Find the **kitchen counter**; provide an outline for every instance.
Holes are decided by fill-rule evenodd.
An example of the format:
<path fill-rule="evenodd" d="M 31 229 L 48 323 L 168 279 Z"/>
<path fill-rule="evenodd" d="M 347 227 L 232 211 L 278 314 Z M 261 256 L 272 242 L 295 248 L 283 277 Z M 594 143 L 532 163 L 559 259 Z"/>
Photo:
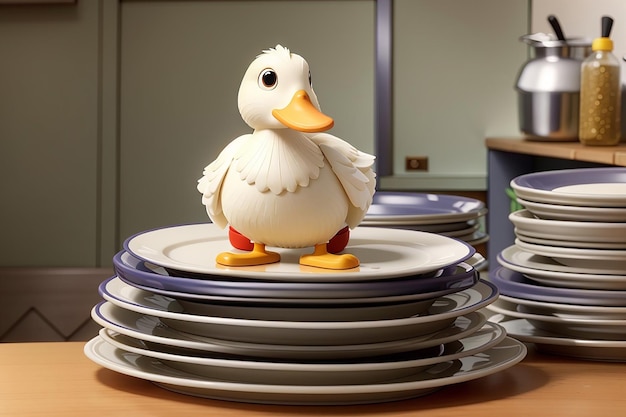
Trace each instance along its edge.
<path fill-rule="evenodd" d="M 567 142 L 541 141 L 534 141 L 521 138 L 487 138 L 484 143 L 488 149 L 513 153 L 555 158 L 574 161 L 588 162 L 595 163 L 620 166 L 626 166 L 626 143 L 621 143 L 616 146 L 586 146 L 576 141 Z"/>
<path fill-rule="evenodd" d="M 0 343 L 0 416 L 95 416 L 234 416 L 329 415 L 354 416 L 461 416 L 465 417 L 506 415 L 507 417 L 540 415 L 569 416 L 617 416 L 626 414 L 626 364 L 583 361 L 545 355 L 537 352 L 530 346 L 528 356 L 516 366 L 483 378 L 446 387 L 430 395 L 406 401 L 358 406 L 307 407 L 254 405 L 205 399 L 173 393 L 160 388 L 147 381 L 124 375 L 103 368 L 89 360 L 83 353 L 84 342 L 55 342 L 51 343 Z"/>

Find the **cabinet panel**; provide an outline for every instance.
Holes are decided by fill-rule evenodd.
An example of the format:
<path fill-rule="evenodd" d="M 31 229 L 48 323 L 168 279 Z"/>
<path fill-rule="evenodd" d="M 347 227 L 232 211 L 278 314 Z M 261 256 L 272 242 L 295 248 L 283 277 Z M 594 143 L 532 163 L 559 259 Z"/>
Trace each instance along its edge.
<path fill-rule="evenodd" d="M 483 141 L 488 132 L 500 135 L 517 135 L 519 131 L 517 117 L 517 106 L 514 84 L 519 69 L 526 59 L 526 48 L 517 38 L 527 32 L 527 0 L 513 0 L 504 2 L 496 0 L 441 0 L 395 0 L 394 5 L 394 67 L 393 71 L 394 89 L 393 157 L 395 178 L 383 182 L 392 188 L 435 189 L 485 189 L 486 157 Z M 405 156 L 421 156 L 429 156 L 429 172 L 406 172 L 405 167 Z"/>
<path fill-rule="evenodd" d="M 5 296 L 1 298 L 0 309 L 0 342 L 17 342 L 87 340 L 96 335 L 100 327 L 90 318 L 90 312 L 93 306 L 102 300 L 98 292 L 98 285 L 113 274 L 113 270 L 108 268 L 22 268 L 0 268 L 0 295 Z"/>
<path fill-rule="evenodd" d="M 0 54 L 2 61 L 0 69 L 0 187 L 2 194 L 0 208 L 0 266 L 31 265 L 88 266 L 96 263 L 97 232 L 98 136 L 97 132 L 98 64 L 98 8 L 96 2 L 80 2 L 76 5 L 55 6 L 3 6 L 0 15 Z"/>
<path fill-rule="evenodd" d="M 374 112 L 374 1 L 297 1 L 209 1 L 204 2 L 126 2 L 121 7 L 121 109 L 120 131 L 121 169 L 120 188 L 121 238 L 149 228 L 178 223 L 208 220 L 195 185 L 204 167 L 216 157 L 220 150 L 234 138 L 252 131 L 241 119 L 237 107 L 237 94 L 241 78 L 250 62 L 263 50 L 280 43 L 306 58 L 311 67 L 314 86 L 323 110 L 336 119 L 332 132 L 365 151 L 373 152 Z"/>

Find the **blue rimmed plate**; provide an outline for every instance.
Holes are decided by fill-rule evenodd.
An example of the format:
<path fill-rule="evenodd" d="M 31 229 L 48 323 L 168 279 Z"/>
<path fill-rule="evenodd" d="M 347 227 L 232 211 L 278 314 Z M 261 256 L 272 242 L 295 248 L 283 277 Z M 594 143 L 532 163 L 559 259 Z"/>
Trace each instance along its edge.
<path fill-rule="evenodd" d="M 487 210 L 484 203 L 479 200 L 460 196 L 439 194 L 396 192 L 380 191 L 374 194 L 373 201 L 363 221 L 362 225 L 377 224 L 409 223 L 413 225 L 422 224 L 430 224 L 453 223 L 475 219 L 486 214 Z"/>
<path fill-rule="evenodd" d="M 260 281 L 225 279 L 219 276 L 200 278 L 172 275 L 163 268 L 145 262 L 124 251 L 115 255 L 113 259 L 114 268 L 119 277 L 128 283 L 139 288 L 178 298 L 213 301 L 280 303 L 305 303 L 318 304 L 341 303 L 358 304 L 392 301 L 428 299 L 468 288 L 477 283 L 478 277 L 476 270 L 470 264 L 462 263 L 437 270 L 433 273 L 412 276 L 391 280 L 376 280 L 357 282 L 314 282 Z"/>
<path fill-rule="evenodd" d="M 592 168 L 570 169 L 538 172 L 522 175 L 513 179 L 510 184 L 518 197 L 534 202 L 577 206 L 600 207 L 626 207 L 626 168 L 616 167 Z"/>
<path fill-rule="evenodd" d="M 489 280 L 496 285 L 502 294 L 518 298 L 549 302 L 553 303 L 576 304 L 594 306 L 605 306 L 622 307 L 626 306 L 626 291 L 614 290 L 584 289 L 557 287 L 542 285 L 526 277 L 521 273 L 501 266 L 489 273 Z"/>

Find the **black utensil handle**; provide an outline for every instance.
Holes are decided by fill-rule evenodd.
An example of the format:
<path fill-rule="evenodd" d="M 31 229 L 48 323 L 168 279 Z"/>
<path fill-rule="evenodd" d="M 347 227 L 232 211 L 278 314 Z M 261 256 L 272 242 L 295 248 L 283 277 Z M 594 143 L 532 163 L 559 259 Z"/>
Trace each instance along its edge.
<path fill-rule="evenodd" d="M 611 17 L 607 16 L 603 16 L 602 19 L 602 37 L 604 37 L 608 38 L 610 35 L 612 28 L 613 23 L 613 19 Z"/>
<path fill-rule="evenodd" d="M 565 40 L 565 37 L 559 22 L 555 15 L 551 15 L 549 17 L 548 15 L 548 20 L 552 27 L 556 35 L 558 40 Z"/>

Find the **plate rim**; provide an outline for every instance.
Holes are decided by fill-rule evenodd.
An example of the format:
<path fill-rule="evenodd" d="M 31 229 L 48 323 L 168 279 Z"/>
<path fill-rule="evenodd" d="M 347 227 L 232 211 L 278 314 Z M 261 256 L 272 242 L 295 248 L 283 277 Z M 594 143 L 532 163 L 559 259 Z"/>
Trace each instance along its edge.
<path fill-rule="evenodd" d="M 277 326 L 283 330 L 293 328 L 293 329 L 317 331 L 324 330 L 361 329 L 368 329 L 381 327 L 415 325 L 453 318 L 479 309 L 493 302 L 499 295 L 498 286 L 484 279 L 480 279 L 475 285 L 464 290 L 439 297 L 437 299 L 444 299 L 466 291 L 473 290 L 485 295 L 481 296 L 481 300 L 468 305 L 455 306 L 449 310 L 435 314 L 414 316 L 405 318 L 378 320 L 371 320 L 335 322 L 309 322 L 266 320 L 254 320 L 234 318 L 205 316 L 159 310 L 138 304 L 134 304 L 108 293 L 102 294 L 106 301 L 101 301 L 98 305 L 109 302 L 123 309 L 134 311 L 141 314 L 174 320 L 182 320 L 188 322 L 203 323 L 222 326 L 242 326 L 247 327 L 252 324 L 256 327 L 270 327 Z M 479 286 L 484 288 L 477 290 Z"/>
<path fill-rule="evenodd" d="M 103 339 L 114 339 L 109 343 L 123 350 L 149 357 L 154 357 L 160 360 L 168 360 L 204 366 L 217 366 L 226 365 L 240 369 L 255 369 L 279 371 L 292 371 L 305 372 L 309 371 L 328 372 L 366 372 L 370 370 L 385 370 L 408 366 L 414 367 L 434 364 L 476 354 L 498 343 L 507 335 L 504 329 L 497 323 L 486 321 L 481 328 L 470 334 L 456 340 L 441 344 L 446 345 L 474 337 L 482 337 L 486 340 L 479 345 L 460 351 L 445 353 L 445 349 L 441 355 L 424 357 L 413 359 L 390 360 L 383 363 L 379 362 L 365 361 L 366 357 L 362 357 L 350 359 L 350 363 L 333 362 L 329 363 L 301 362 L 303 361 L 276 362 L 269 358 L 245 357 L 229 358 L 213 358 L 209 356 L 189 356 L 167 352 L 157 351 L 147 348 L 128 345 L 122 341 L 117 340 L 109 332 L 120 333 L 104 328 L 100 329 L 99 334 Z M 122 336 L 142 342 L 140 340 L 127 335 Z M 362 369 L 363 365 L 369 369 Z"/>
<path fill-rule="evenodd" d="M 373 384 L 353 385 L 301 386 L 289 385 L 273 385 L 230 383 L 209 380 L 196 377 L 192 378 L 178 378 L 173 385 L 180 387 L 190 387 L 210 389 L 227 389 L 231 392 L 235 391 L 242 392 L 254 390 L 258 393 L 273 393 L 284 394 L 286 389 L 291 394 L 306 394 L 313 395 L 336 394 L 342 395 L 355 394 L 393 393 L 426 388 L 433 388 L 480 378 L 510 367 L 520 362 L 527 355 L 527 348 L 523 343 L 507 335 L 502 342 L 480 354 L 482 358 L 488 351 L 502 351 L 504 346 L 511 348 L 511 353 L 494 365 L 478 370 L 474 369 L 467 371 L 460 369 L 452 375 L 447 377 L 426 379 L 402 382 L 393 382 Z M 107 367 L 102 357 L 98 357 L 93 350 L 95 345 L 100 341 L 99 337 L 94 337 L 84 345 L 84 353 L 88 358 L 102 366 L 120 373 L 158 382 L 172 383 L 163 380 L 163 375 L 148 375 L 148 372 L 135 369 L 124 368 L 124 370 L 119 366 Z M 477 355 L 473 355 L 457 360 L 462 362 Z M 111 360 L 106 360 L 109 366 L 115 365 Z M 153 380 L 146 378 L 146 376 L 152 376 Z M 182 382 L 190 385 L 181 385 Z M 178 374 L 186 374 L 179 371 Z M 135 354 L 130 355 L 141 356 Z"/>
<path fill-rule="evenodd" d="M 417 336 L 413 338 L 383 342 L 340 345 L 318 346 L 282 345 L 213 339 L 205 336 L 189 336 L 177 330 L 164 326 L 165 330 L 171 332 L 171 337 L 145 332 L 137 326 L 129 327 L 120 322 L 105 315 L 99 308 L 101 304 L 92 307 L 91 316 L 94 321 L 104 327 L 144 341 L 180 348 L 212 352 L 230 353 L 241 355 L 253 352 L 257 355 L 264 357 L 276 357 L 276 353 L 284 357 L 284 352 L 287 348 L 291 354 L 297 353 L 297 358 L 304 358 L 319 357 L 320 351 L 330 352 L 334 355 L 341 353 L 350 352 L 349 357 L 377 354 L 386 354 L 390 352 L 404 352 L 416 347 L 425 348 L 455 340 L 464 335 L 470 334 L 482 327 L 487 320 L 486 315 L 476 311 L 457 317 L 451 326 L 428 335 Z M 162 323 L 158 317 L 153 317 L 127 310 L 119 309 L 125 314 L 147 318 L 153 323 L 147 325 L 152 327 L 152 331 Z M 173 336 L 186 336 L 188 339 L 180 339 Z M 457 324 L 458 320 L 464 324 Z"/>
<path fill-rule="evenodd" d="M 533 274 L 538 272 L 546 277 L 566 276 L 582 280 L 593 278 L 597 278 L 612 281 L 621 281 L 626 279 L 626 275 L 621 271 L 619 273 L 606 273 L 602 274 L 594 273 L 580 272 L 581 268 L 577 268 L 560 264 L 555 261 L 549 265 L 552 269 L 544 269 L 534 268 L 514 262 L 510 257 L 504 257 L 510 255 L 515 255 L 520 253 L 547 259 L 548 261 L 553 259 L 549 257 L 535 254 L 524 250 L 517 245 L 513 244 L 500 251 L 496 256 L 496 260 L 503 266 L 524 274 Z M 589 270 L 592 268 L 584 268 L 584 270 Z"/>
<path fill-rule="evenodd" d="M 193 231 L 195 239 L 204 237 L 213 229 L 216 237 L 228 243 L 227 232 L 213 223 L 205 222 L 163 226 L 138 232 L 124 240 L 122 245 L 123 249 L 144 261 L 168 268 L 202 274 L 214 274 L 227 277 L 274 279 L 293 279 L 325 281 L 333 281 L 342 280 L 346 281 L 390 279 L 427 272 L 464 261 L 470 258 L 477 251 L 472 245 L 459 239 L 434 233 L 410 230 L 360 226 L 352 230 L 350 239 L 358 239 L 361 232 L 377 235 L 412 235 L 418 240 L 414 243 L 420 244 L 420 238 L 427 238 L 431 244 L 435 241 L 449 244 L 450 248 L 455 247 L 458 252 L 454 257 L 448 257 L 437 262 L 430 262 L 426 264 L 392 270 L 385 273 L 378 268 L 373 268 L 367 271 L 339 270 L 322 270 L 311 272 L 288 272 L 282 273 L 273 269 L 267 272 L 233 268 L 229 269 L 219 269 L 215 268 L 176 262 L 169 258 L 160 256 L 159 245 L 155 248 L 144 248 L 140 251 L 135 247 L 141 245 L 141 241 L 154 235 L 176 231 L 180 232 L 183 228 Z M 367 267 L 367 261 L 362 259 L 360 268 Z M 224 250 L 232 249 L 229 244 L 224 246 Z M 350 240 L 345 250 L 349 252 Z M 278 247 L 278 251 L 290 250 Z M 168 246 L 178 242 L 169 241 Z M 202 227 L 210 230 L 202 232 Z M 186 241 L 192 238 L 186 237 Z"/>
<path fill-rule="evenodd" d="M 529 195 L 542 200 L 540 201 L 549 203 L 560 202 L 571 205 L 583 205 L 590 204 L 595 207 L 603 207 L 599 204 L 615 207 L 626 207 L 626 197 L 622 195 L 602 194 L 579 194 L 557 193 L 551 192 L 552 189 L 542 188 L 537 188 L 535 184 L 531 184 L 531 181 L 544 178 L 556 177 L 569 179 L 574 173 L 577 177 L 583 174 L 594 176 L 610 174 L 618 174 L 626 175 L 626 168 L 620 167 L 599 167 L 597 168 L 586 168 L 560 169 L 528 173 L 517 176 L 510 181 L 511 188 L 519 195 Z M 615 181 L 597 181 L 579 182 L 567 182 L 559 186 L 582 184 L 605 183 L 615 183 Z"/>
<path fill-rule="evenodd" d="M 154 289 L 168 290 L 174 288 L 173 292 L 188 294 L 192 298 L 196 298 L 200 295 L 230 297 L 245 297 L 256 291 L 256 298 L 272 298 L 279 299 L 287 295 L 302 302 L 317 299 L 332 301 L 353 298 L 361 299 L 403 296 L 409 293 L 417 293 L 424 297 L 412 297 L 416 299 L 427 297 L 429 293 L 439 294 L 446 291 L 450 291 L 459 286 L 465 288 L 476 283 L 478 278 L 476 268 L 469 263 L 461 262 L 437 270 L 432 274 L 418 274 L 414 276 L 400 277 L 393 280 L 399 287 L 388 288 L 389 280 L 369 280 L 349 282 L 271 280 L 244 280 L 201 278 L 185 277 L 168 274 L 164 275 L 145 267 L 145 262 L 128 252 L 122 250 L 113 257 L 114 272 L 122 280 L 138 288 L 148 286 Z M 135 267 L 126 261 L 128 257 L 141 263 L 140 267 Z"/>
<path fill-rule="evenodd" d="M 501 294 L 508 295 L 519 298 L 524 298 L 522 295 L 541 301 L 571 303 L 586 305 L 597 305 L 599 298 L 590 298 L 590 296 L 602 297 L 601 302 L 607 306 L 624 306 L 623 295 L 619 297 L 619 293 L 626 294 L 625 290 L 612 290 L 580 289 L 576 288 L 544 286 L 525 283 L 514 282 L 498 276 L 499 273 L 506 272 L 518 278 L 522 278 L 529 281 L 533 281 L 519 272 L 502 266 L 498 266 L 493 270 L 489 272 L 489 280 L 499 287 Z M 505 287 L 502 287 L 502 282 L 504 282 Z M 514 291 L 509 291 L 512 286 Z M 535 291 L 531 290 L 536 287 Z"/>
<path fill-rule="evenodd" d="M 611 348 L 626 348 L 626 341 L 618 340 L 588 339 L 573 338 L 563 335 L 553 334 L 543 330 L 537 329 L 525 319 L 511 319 L 513 320 L 495 321 L 506 329 L 509 335 L 521 341 L 533 343 L 564 346 L 594 348 L 602 349 Z M 514 324 L 524 324 L 527 329 L 532 329 L 534 333 L 538 333 L 537 335 L 527 334 L 522 334 L 512 331 L 510 326 Z"/>

